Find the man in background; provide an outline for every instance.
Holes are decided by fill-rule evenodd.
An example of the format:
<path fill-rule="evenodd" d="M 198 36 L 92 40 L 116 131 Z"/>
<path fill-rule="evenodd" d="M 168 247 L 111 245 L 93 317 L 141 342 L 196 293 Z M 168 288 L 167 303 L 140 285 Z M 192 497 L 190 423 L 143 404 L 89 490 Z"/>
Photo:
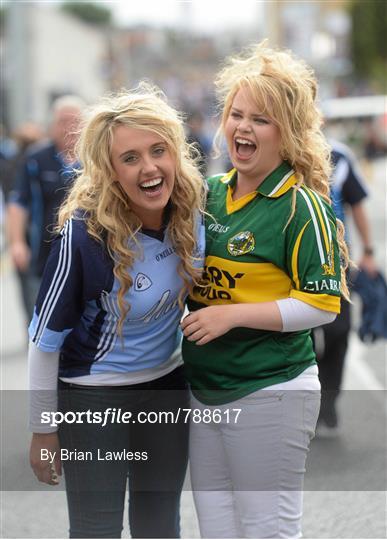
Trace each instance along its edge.
<path fill-rule="evenodd" d="M 331 187 L 331 195 L 333 208 L 337 217 L 346 225 L 346 212 L 351 211 L 354 224 L 362 246 L 362 256 L 357 265 L 373 277 L 377 272 L 377 267 L 374 256 L 369 222 L 364 202 L 368 192 L 357 162 L 354 156 L 347 146 L 339 142 L 330 140 L 332 147 L 332 155 L 333 171 Z M 341 306 L 341 312 L 334 322 L 328 325 L 322 326 L 324 344 L 321 351 L 317 346 L 317 358 L 319 369 L 319 374 L 322 390 L 321 407 L 317 430 L 318 436 L 337 436 L 339 428 L 339 421 L 337 411 L 336 402 L 340 392 L 351 324 L 350 304 L 342 299 Z M 345 240 L 350 244 L 347 231 Z"/>
<path fill-rule="evenodd" d="M 51 141 L 28 150 L 17 170 L 13 187 L 8 197 L 7 214 L 7 233 L 11 258 L 19 275 L 27 319 L 32 319 L 33 310 L 43 271 L 50 249 L 50 241 L 53 228 L 56 222 L 56 215 L 74 175 L 75 156 L 74 152 L 83 102 L 77 96 L 64 96 L 54 101 L 52 109 L 52 120 L 50 129 Z"/>

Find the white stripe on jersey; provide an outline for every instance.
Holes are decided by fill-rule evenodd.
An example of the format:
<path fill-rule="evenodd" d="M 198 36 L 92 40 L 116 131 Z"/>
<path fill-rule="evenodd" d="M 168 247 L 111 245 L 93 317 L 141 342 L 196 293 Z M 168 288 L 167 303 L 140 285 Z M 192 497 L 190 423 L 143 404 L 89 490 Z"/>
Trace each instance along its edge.
<path fill-rule="evenodd" d="M 103 308 L 108 314 L 107 320 L 104 333 L 101 336 L 100 341 L 97 348 L 100 351 L 96 354 L 95 359 L 96 361 L 101 360 L 111 351 L 115 343 L 117 324 L 119 317 L 116 310 L 114 302 L 110 299 L 108 294 L 104 294 L 101 299 L 101 303 Z"/>
<path fill-rule="evenodd" d="M 104 359 L 110 351 L 114 348 L 117 337 L 116 331 L 117 329 L 117 325 L 116 321 L 113 325 L 110 333 L 105 335 L 108 341 L 107 342 L 103 349 L 101 349 L 95 357 L 95 361 L 100 361 Z"/>
<path fill-rule="evenodd" d="M 107 294 L 104 290 L 101 296 L 101 305 L 103 309 L 106 313 L 107 314 L 106 321 L 105 331 L 101 334 L 99 342 L 97 346 L 98 351 L 99 350 L 103 347 L 104 343 L 106 340 L 106 335 L 109 331 L 111 326 L 112 326 L 112 322 L 114 318 L 113 314 L 109 308 L 108 303 L 108 292 Z"/>
<path fill-rule="evenodd" d="M 321 262 L 321 264 L 325 264 L 326 261 L 325 258 L 322 241 L 319 227 L 315 212 L 314 211 L 312 203 L 310 201 L 308 196 L 305 191 L 301 188 L 299 188 L 298 191 L 303 197 L 305 200 L 309 209 L 314 226 L 317 244 Z"/>
<path fill-rule="evenodd" d="M 282 179 L 268 195 L 269 197 L 275 194 L 286 182 L 294 173 L 294 172 L 293 168 L 289 173 L 285 175 Z"/>
<path fill-rule="evenodd" d="M 72 242 L 72 221 L 71 220 L 67 220 L 63 228 L 63 236 L 61 242 L 60 253 L 56 270 L 52 281 L 43 303 L 39 316 L 39 322 L 34 336 L 32 341 L 39 346 L 39 342 L 44 331 L 55 308 L 58 299 L 65 285 L 66 280 L 70 271 L 72 259 L 71 240 Z"/>

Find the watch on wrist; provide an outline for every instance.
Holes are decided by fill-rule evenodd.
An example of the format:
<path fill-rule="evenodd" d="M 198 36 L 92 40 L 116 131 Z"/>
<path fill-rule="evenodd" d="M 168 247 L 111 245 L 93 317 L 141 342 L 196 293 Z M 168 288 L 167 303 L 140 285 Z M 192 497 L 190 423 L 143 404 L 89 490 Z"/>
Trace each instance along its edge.
<path fill-rule="evenodd" d="M 368 256 L 372 256 L 374 255 L 374 251 L 373 247 L 364 247 L 363 251 L 364 255 Z"/>

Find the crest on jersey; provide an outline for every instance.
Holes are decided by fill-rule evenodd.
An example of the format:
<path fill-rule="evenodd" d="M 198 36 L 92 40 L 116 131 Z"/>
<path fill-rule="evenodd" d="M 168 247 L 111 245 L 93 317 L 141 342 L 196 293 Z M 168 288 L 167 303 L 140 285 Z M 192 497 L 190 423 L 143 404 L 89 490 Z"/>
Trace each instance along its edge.
<path fill-rule="evenodd" d="M 234 256 L 240 256 L 248 253 L 252 251 L 255 247 L 255 239 L 253 234 L 249 231 L 244 231 L 237 234 L 230 238 L 227 244 L 227 249 L 230 254 Z"/>
<path fill-rule="evenodd" d="M 134 290 L 138 292 L 144 291 L 150 288 L 153 284 L 150 278 L 144 274 L 142 273 L 138 273 L 135 279 L 134 286 Z"/>
<path fill-rule="evenodd" d="M 328 259 L 328 263 L 324 263 L 322 266 L 323 270 L 323 275 L 329 275 L 334 276 L 336 275 L 334 263 L 334 257 L 333 244 L 331 244 L 327 259 Z"/>

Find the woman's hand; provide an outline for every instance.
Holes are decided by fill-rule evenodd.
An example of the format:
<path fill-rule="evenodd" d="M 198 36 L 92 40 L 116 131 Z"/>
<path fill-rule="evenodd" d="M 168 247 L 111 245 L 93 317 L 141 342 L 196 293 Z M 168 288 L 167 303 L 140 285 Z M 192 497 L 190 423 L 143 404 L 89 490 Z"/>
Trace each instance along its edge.
<path fill-rule="evenodd" d="M 181 325 L 184 335 L 189 341 L 195 341 L 197 345 L 204 345 L 229 331 L 234 326 L 232 320 L 232 306 L 212 306 L 206 307 L 191 313 L 184 318 Z"/>
<path fill-rule="evenodd" d="M 191 313 L 184 318 L 181 324 L 182 329 L 185 336 L 189 341 L 196 341 L 196 345 L 203 345 L 224 334 L 233 328 L 240 327 L 263 330 L 268 330 L 278 332 L 282 331 L 283 324 L 279 308 L 275 300 L 270 302 L 254 303 L 247 303 L 223 305 L 218 305 L 206 307 Z"/>
<path fill-rule="evenodd" d="M 60 446 L 57 432 L 45 434 L 34 433 L 32 437 L 30 451 L 30 463 L 35 475 L 39 481 L 51 485 L 57 485 L 59 482 L 58 476 L 62 474 L 60 454 Z M 48 459 L 42 459 L 43 455 L 48 457 Z"/>

